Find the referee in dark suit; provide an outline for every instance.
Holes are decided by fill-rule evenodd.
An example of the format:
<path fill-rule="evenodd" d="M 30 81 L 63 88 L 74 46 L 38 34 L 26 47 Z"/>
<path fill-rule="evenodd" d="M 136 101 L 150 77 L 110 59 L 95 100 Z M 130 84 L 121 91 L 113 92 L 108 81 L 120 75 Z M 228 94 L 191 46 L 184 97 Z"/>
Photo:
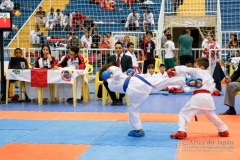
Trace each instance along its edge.
<path fill-rule="evenodd" d="M 108 56 L 107 63 L 112 63 L 113 65 L 121 68 L 122 72 L 126 72 L 128 70 L 126 69 L 132 68 L 132 61 L 131 57 L 124 54 L 123 51 L 124 50 L 123 46 L 121 42 L 116 42 L 115 45 L 115 50 L 116 54 L 109 57 Z M 110 105 L 123 105 L 123 100 L 122 100 L 125 95 L 120 93 L 119 99 L 117 99 L 115 92 L 113 92 L 109 90 L 107 81 L 104 81 L 104 85 L 106 88 L 112 100 L 112 104 Z"/>

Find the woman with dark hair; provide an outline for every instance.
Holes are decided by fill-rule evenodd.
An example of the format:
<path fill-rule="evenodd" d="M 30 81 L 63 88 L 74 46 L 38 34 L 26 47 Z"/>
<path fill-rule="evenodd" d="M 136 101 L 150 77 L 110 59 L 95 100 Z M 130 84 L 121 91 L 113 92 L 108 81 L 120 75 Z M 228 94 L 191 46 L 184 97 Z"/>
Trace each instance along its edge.
<path fill-rule="evenodd" d="M 228 42 L 225 47 L 226 48 L 232 49 L 236 48 L 240 48 L 240 43 L 239 43 L 237 38 L 237 34 L 233 33 L 230 35 L 230 38 Z M 233 50 L 235 51 L 230 51 L 228 56 L 231 57 L 239 57 L 240 56 L 239 51 L 240 50 Z"/>
<path fill-rule="evenodd" d="M 51 56 L 51 50 L 49 46 L 50 45 L 44 44 L 43 44 L 41 49 L 40 58 L 39 56 L 35 62 L 34 67 L 37 68 L 44 68 L 49 69 L 54 68 L 54 66 L 58 63 L 56 59 L 54 58 L 56 57 Z"/>

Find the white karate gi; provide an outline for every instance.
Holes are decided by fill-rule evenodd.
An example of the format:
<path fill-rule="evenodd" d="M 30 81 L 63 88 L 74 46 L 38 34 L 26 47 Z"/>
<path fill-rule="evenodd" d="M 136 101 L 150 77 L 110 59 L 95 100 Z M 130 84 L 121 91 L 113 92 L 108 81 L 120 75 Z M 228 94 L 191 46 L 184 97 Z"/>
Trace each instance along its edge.
<path fill-rule="evenodd" d="M 179 124 L 178 122 L 179 127 L 179 131 L 182 131 L 187 132 L 187 124 L 193 117 L 195 115 L 200 111 L 204 113 L 209 120 L 211 122 L 215 125 L 219 132 L 222 132 L 227 130 L 228 128 L 221 120 L 216 114 L 214 110 L 215 110 L 214 99 L 213 101 L 212 95 L 208 93 L 198 93 L 192 96 L 191 97 L 191 98 L 185 105 L 181 110 L 179 114 Z M 204 81 L 202 81 L 202 86 L 201 88 L 191 87 L 191 91 L 202 89 L 208 90 L 211 93 L 215 90 L 215 84 L 213 79 L 209 72 L 209 71 L 196 68 L 191 68 L 184 66 L 177 66 L 175 67 L 177 74 L 181 74 L 183 75 L 190 74 L 192 78 L 200 78 Z"/>
<path fill-rule="evenodd" d="M 126 94 L 128 95 L 130 102 L 129 113 L 129 117 L 130 129 L 133 130 L 137 130 L 142 129 L 142 126 L 139 114 L 139 107 L 142 103 L 145 99 L 146 100 L 150 93 L 159 92 L 157 91 L 161 90 L 170 85 L 184 85 L 185 83 L 185 77 L 181 77 L 168 78 L 150 77 L 145 77 L 145 81 L 146 79 L 152 86 L 149 85 L 144 82 L 138 78 L 134 76 L 130 79 L 128 86 L 126 90 Z M 125 81 L 128 76 L 126 74 L 122 73 L 121 69 L 115 66 L 111 66 L 108 70 L 112 72 L 113 76 L 114 77 L 107 79 L 109 89 L 112 91 L 116 92 L 125 93 L 123 89 L 123 85 Z"/>

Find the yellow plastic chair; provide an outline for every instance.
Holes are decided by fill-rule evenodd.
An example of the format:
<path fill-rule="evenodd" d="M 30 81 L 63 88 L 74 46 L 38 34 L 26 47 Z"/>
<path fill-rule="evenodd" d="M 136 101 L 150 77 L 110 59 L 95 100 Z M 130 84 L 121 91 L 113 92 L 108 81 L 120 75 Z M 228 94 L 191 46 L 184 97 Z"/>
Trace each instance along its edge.
<path fill-rule="evenodd" d="M 159 73 L 160 72 L 159 67 L 162 62 L 163 61 L 159 58 L 155 58 L 155 67 L 154 72 Z"/>
<path fill-rule="evenodd" d="M 97 94 L 99 90 L 99 86 L 102 85 L 102 105 L 106 105 L 106 102 L 108 98 L 108 103 L 110 103 L 112 101 L 111 98 L 108 93 L 107 90 L 103 84 L 103 81 L 100 81 L 99 78 L 99 72 L 96 73 L 95 84 L 94 96 L 94 100 L 95 102 L 97 98 Z M 130 105 L 130 102 L 128 97 L 126 93 L 125 98 L 126 96 L 126 101 L 127 105 Z M 119 97 L 119 93 L 118 92 L 116 96 Z"/>
<path fill-rule="evenodd" d="M 99 72 L 96 72 L 95 82 L 95 86 L 94 89 L 95 87 L 94 92 L 94 101 L 96 101 L 97 97 L 98 89 L 99 91 L 99 86 L 102 85 L 103 87 L 103 81 L 100 81 L 99 76 Z M 105 88 L 105 87 L 104 86 L 104 88 Z"/>
<path fill-rule="evenodd" d="M 81 91 L 86 93 L 84 94 L 87 94 L 88 99 L 86 100 L 90 100 L 90 95 L 89 86 L 88 82 L 85 82 L 85 90 L 83 90 Z M 93 72 L 93 66 L 89 64 L 86 64 L 87 70 L 86 77 L 88 80 L 88 75 Z"/>

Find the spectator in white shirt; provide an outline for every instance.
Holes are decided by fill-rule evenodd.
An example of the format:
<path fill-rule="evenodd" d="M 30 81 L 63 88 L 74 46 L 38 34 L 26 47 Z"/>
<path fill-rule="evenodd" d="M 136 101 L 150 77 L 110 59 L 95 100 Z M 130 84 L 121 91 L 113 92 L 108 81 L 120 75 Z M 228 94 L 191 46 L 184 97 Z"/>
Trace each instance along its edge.
<path fill-rule="evenodd" d="M 71 29 L 72 25 L 72 15 L 68 13 L 64 16 L 63 23 L 63 30 L 64 32 L 66 28 L 68 25 Z"/>
<path fill-rule="evenodd" d="M 55 25 L 55 21 L 56 13 L 54 12 L 54 8 L 51 8 L 49 13 L 47 15 L 47 19 L 45 27 L 46 27 L 46 30 L 53 30 L 53 28 Z"/>
<path fill-rule="evenodd" d="M 60 25 L 62 31 L 63 22 L 63 19 L 64 17 L 59 8 L 58 10 L 57 8 L 55 16 L 55 25 Z"/>
<path fill-rule="evenodd" d="M 82 46 L 85 48 L 91 48 L 92 38 L 87 31 L 85 32 L 84 33 L 84 34 L 81 38 Z"/>
<path fill-rule="evenodd" d="M 177 55 L 174 42 L 172 40 L 172 35 L 170 34 L 168 35 L 167 36 L 167 41 L 164 45 L 165 50 L 166 48 L 165 53 L 166 53 L 165 56 L 164 63 L 166 67 L 166 71 L 167 70 L 171 68 L 174 68 L 175 64 L 174 63 L 174 56 L 177 60 Z"/>
<path fill-rule="evenodd" d="M 42 24 L 44 24 L 45 26 L 46 20 L 46 16 L 47 16 L 45 11 L 43 11 L 42 7 L 39 7 L 39 9 L 36 13 L 35 16 L 35 18 L 36 16 L 35 21 L 37 25 Z"/>
<path fill-rule="evenodd" d="M 39 34 L 40 29 L 37 27 L 36 26 L 35 30 L 30 31 L 30 40 L 32 45 L 34 46 L 38 46 L 40 43 L 40 32 Z"/>
<path fill-rule="evenodd" d="M 135 71 L 135 73 L 138 73 L 139 75 L 140 71 L 138 67 L 138 64 L 136 56 L 134 53 L 134 44 L 132 42 L 128 42 L 127 47 L 128 50 L 126 54 L 125 52 L 125 55 L 130 56 L 132 60 L 132 64 L 133 68 Z"/>
<path fill-rule="evenodd" d="M 14 3 L 9 0 L 2 0 L 1 4 L 0 5 L 0 12 L 1 10 L 4 11 L 12 11 L 14 7 Z"/>
<path fill-rule="evenodd" d="M 160 64 L 159 68 L 160 72 L 157 74 L 162 78 L 167 78 L 168 77 L 165 66 L 164 64 Z"/>
<path fill-rule="evenodd" d="M 144 26 L 143 24 L 143 30 L 146 31 L 147 29 L 148 24 L 150 23 L 152 27 L 152 29 L 155 29 L 154 22 L 154 17 L 150 10 L 148 9 L 143 15 L 144 20 L 143 21 Z"/>
<path fill-rule="evenodd" d="M 140 17 L 136 10 L 133 10 L 132 13 L 129 14 L 127 18 L 127 20 L 125 25 L 125 29 L 127 32 L 129 28 L 129 24 L 133 25 L 134 23 L 137 31 L 139 28 L 139 19 Z"/>

